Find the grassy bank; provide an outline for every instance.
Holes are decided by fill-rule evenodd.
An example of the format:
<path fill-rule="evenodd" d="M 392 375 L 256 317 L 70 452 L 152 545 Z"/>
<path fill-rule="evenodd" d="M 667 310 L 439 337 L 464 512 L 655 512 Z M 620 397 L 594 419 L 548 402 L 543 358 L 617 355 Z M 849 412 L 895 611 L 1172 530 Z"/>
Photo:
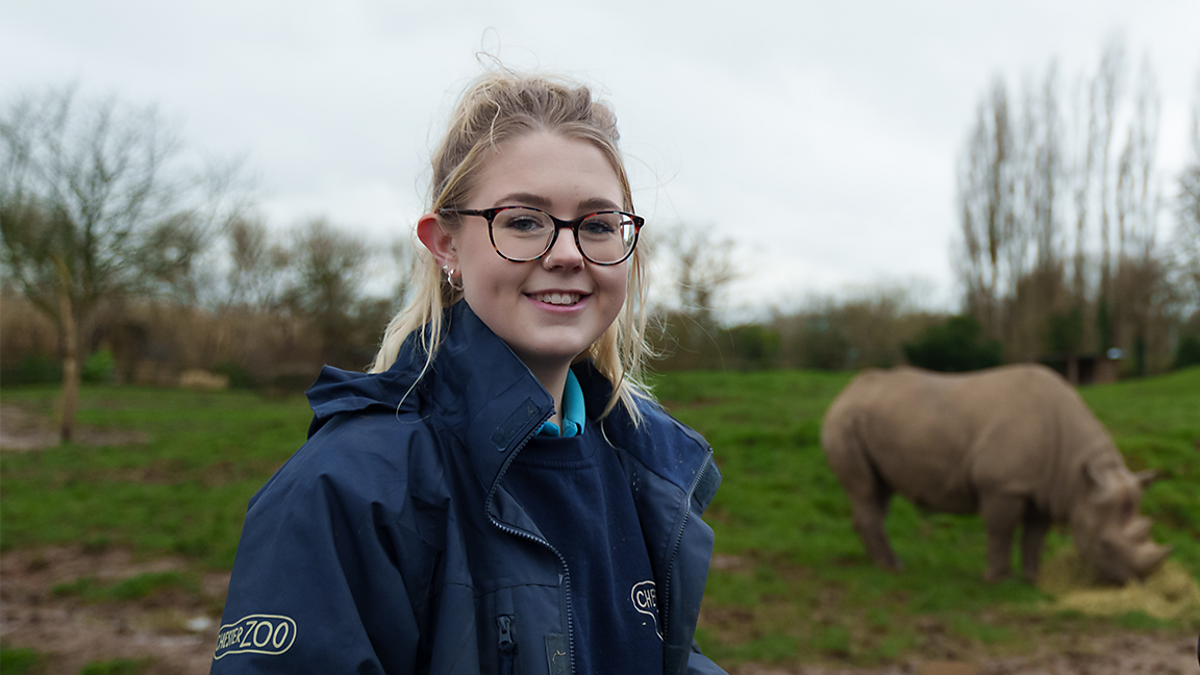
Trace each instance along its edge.
<path fill-rule="evenodd" d="M 1047 597 L 1017 580 L 988 586 L 981 581 L 985 557 L 985 534 L 979 518 L 925 513 L 900 498 L 893 501 L 887 529 L 907 571 L 898 576 L 878 570 L 870 562 L 851 526 L 849 502 L 826 463 L 819 441 L 820 421 L 829 403 L 852 375 L 797 372 L 731 373 L 686 372 L 663 377 L 656 391 L 677 417 L 702 432 L 714 447 L 725 479 L 706 517 L 716 532 L 716 563 L 710 577 L 702 626 L 702 644 L 725 664 L 745 659 L 884 661 L 914 650 L 929 654 L 1017 650 L 1071 633 L 1109 629 L 1172 627 L 1138 613 L 1107 620 L 1068 614 L 1048 615 L 1041 611 Z M 1197 467 L 1200 428 L 1200 368 L 1169 376 L 1085 389 L 1082 395 L 1110 430 L 1132 469 L 1155 468 L 1165 476 L 1148 490 L 1142 511 L 1155 519 L 1154 539 L 1175 546 L 1174 558 L 1194 577 L 1200 576 L 1200 471 Z M 1061 532 L 1051 533 L 1047 557 L 1068 541 Z"/>
<path fill-rule="evenodd" d="M 1004 652 L 1067 634 L 1107 629 L 1200 628 L 1159 622 L 1138 613 L 1108 620 L 1042 612 L 1045 596 L 1021 582 L 983 585 L 984 533 L 978 518 L 923 513 L 901 500 L 895 501 L 887 526 L 907 572 L 896 576 L 873 568 L 851 528 L 848 501 L 827 465 L 819 445 L 820 417 L 851 375 L 788 371 L 756 373 L 675 372 L 658 379 L 656 393 L 673 413 L 705 435 L 716 450 L 725 481 L 706 518 L 717 533 L 717 547 L 699 637 L 706 651 L 728 665 L 744 660 L 880 662 L 916 651 L 932 654 L 971 649 Z M 82 425 L 139 431 L 145 443 L 112 447 L 71 446 L 0 456 L 0 551 L 66 544 L 91 549 L 125 546 L 141 556 L 182 555 L 200 569 L 227 569 L 231 566 L 247 500 L 303 441 L 310 411 L 301 397 L 273 401 L 245 392 L 204 393 L 128 388 L 84 388 L 79 420 Z M 1175 546 L 1174 559 L 1200 578 L 1200 452 L 1200 368 L 1168 376 L 1086 389 L 1083 396 L 1113 433 L 1132 469 L 1157 468 L 1166 476 L 1147 492 L 1143 511 L 1155 519 L 1154 539 Z M 20 388 L 0 392 L 1 401 L 48 415 L 53 406 L 54 389 Z M 1055 532 L 1048 554 L 1067 540 Z"/>
<path fill-rule="evenodd" d="M 231 568 L 248 499 L 303 441 L 310 414 L 302 397 L 272 401 L 247 392 L 202 393 L 178 390 L 84 387 L 78 419 L 80 427 L 133 430 L 145 435 L 145 442 L 106 447 L 71 444 L 47 450 L 4 454 L 0 461 L 2 487 L 0 550 L 50 544 L 80 544 L 93 549 L 114 546 L 130 547 L 146 555 L 182 554 L 209 568 Z M 56 388 L 5 389 L 0 401 L 47 415 L 52 412 Z"/>

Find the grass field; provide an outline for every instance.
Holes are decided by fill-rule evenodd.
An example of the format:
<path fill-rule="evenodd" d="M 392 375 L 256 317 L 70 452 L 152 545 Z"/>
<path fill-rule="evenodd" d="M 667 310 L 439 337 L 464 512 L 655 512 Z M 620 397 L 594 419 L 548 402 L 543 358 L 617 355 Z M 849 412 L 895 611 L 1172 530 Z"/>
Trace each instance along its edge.
<path fill-rule="evenodd" d="M 1136 613 L 1107 620 L 1045 611 L 1046 596 L 1019 581 L 983 584 L 984 534 L 978 518 L 922 513 L 902 500 L 895 501 L 887 527 L 908 570 L 897 576 L 873 568 L 851 528 L 848 501 L 825 462 L 819 445 L 820 417 L 851 375 L 783 371 L 755 373 L 676 372 L 657 379 L 656 393 L 679 419 L 704 433 L 716 451 L 725 481 L 706 517 L 717 533 L 716 552 L 698 638 L 707 652 L 725 665 L 744 661 L 878 663 L 947 646 L 996 653 L 1021 650 L 1053 636 L 1102 630 L 1199 629 L 1195 623 L 1164 623 Z M 267 399 L 245 392 L 202 393 L 136 388 L 84 388 L 79 420 L 82 425 L 141 431 L 148 437 L 144 444 L 97 448 L 76 445 L 0 456 L 0 552 L 69 544 L 91 550 L 125 547 L 141 557 L 184 556 L 198 571 L 230 568 L 248 498 L 303 441 L 310 414 L 303 398 Z M 1113 434 L 1131 469 L 1158 468 L 1166 477 L 1148 490 L 1142 510 L 1155 520 L 1154 539 L 1174 545 L 1173 559 L 1200 578 L 1200 368 L 1167 376 L 1085 389 L 1082 394 Z M 142 587 L 170 586 L 183 593 L 194 586 L 187 571 L 175 576 L 138 579 L 105 587 L 86 577 L 54 591 L 105 602 Z M 49 415 L 56 389 L 22 388 L 0 392 L 1 402 Z M 1047 556 L 1067 541 L 1061 533 L 1054 533 Z"/>
<path fill-rule="evenodd" d="M 715 449 L 725 479 L 706 517 L 716 532 L 717 563 L 710 575 L 700 642 L 722 663 L 764 659 L 798 661 L 830 658 L 860 663 L 887 661 L 914 650 L 936 654 L 949 644 L 956 650 L 1019 651 L 1061 633 L 1165 626 L 1142 613 L 1106 620 L 1041 611 L 1048 598 L 1018 580 L 984 585 L 985 536 L 980 518 L 923 513 L 904 500 L 894 499 L 887 530 L 907 570 L 898 576 L 873 568 L 851 527 L 849 502 L 826 463 L 819 441 L 821 419 L 831 399 L 852 379 L 850 374 L 770 372 L 748 374 L 685 372 L 661 379 L 656 392 L 679 418 L 703 433 Z M 1158 468 L 1166 476 L 1147 491 L 1142 511 L 1156 520 L 1154 539 L 1174 546 L 1173 559 L 1183 564 L 1194 579 L 1200 572 L 1200 368 L 1164 377 L 1084 389 L 1083 397 L 1112 432 L 1131 469 Z M 1068 541 L 1061 532 L 1051 534 L 1046 558 Z"/>
<path fill-rule="evenodd" d="M 231 568 L 248 499 L 303 441 L 310 415 L 302 397 L 271 401 L 247 392 L 203 393 L 178 390 L 84 387 L 78 419 L 80 425 L 135 430 L 148 434 L 148 443 L 106 447 L 68 445 L 45 451 L 3 455 L 0 467 L 3 476 L 0 541 L 0 551 L 46 544 L 78 543 L 95 548 L 126 545 L 144 554 L 182 554 L 212 568 Z M 0 400 L 49 414 L 57 391 L 52 388 L 5 390 Z"/>

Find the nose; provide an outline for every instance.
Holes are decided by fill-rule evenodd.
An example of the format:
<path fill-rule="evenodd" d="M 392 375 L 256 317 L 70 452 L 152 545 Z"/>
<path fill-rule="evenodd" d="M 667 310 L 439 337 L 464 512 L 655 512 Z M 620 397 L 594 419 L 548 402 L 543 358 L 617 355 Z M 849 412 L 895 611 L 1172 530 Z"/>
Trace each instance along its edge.
<path fill-rule="evenodd" d="M 544 265 L 547 269 L 561 268 L 572 269 L 583 266 L 584 258 L 576 243 L 572 227 L 560 226 L 558 230 L 557 238 L 549 250 L 542 258 Z"/>

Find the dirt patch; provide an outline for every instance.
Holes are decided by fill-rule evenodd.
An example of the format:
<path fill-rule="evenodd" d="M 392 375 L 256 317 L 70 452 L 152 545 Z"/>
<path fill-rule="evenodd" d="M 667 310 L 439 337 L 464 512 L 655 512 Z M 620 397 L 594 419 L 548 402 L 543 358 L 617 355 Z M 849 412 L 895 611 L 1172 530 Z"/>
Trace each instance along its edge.
<path fill-rule="evenodd" d="M 91 553 L 81 548 L 54 547 L 33 551 L 13 551 L 0 556 L 0 634 L 7 648 L 31 648 L 45 655 L 45 673 L 77 673 L 88 663 L 122 658 L 151 661 L 145 674 L 208 673 L 219 620 L 219 612 L 229 584 L 229 574 L 202 574 L 198 594 L 172 590 L 134 601 L 89 603 L 77 597 L 54 595 L 54 587 L 89 577 L 109 583 L 148 573 L 187 570 L 187 562 L 180 558 L 137 560 L 128 551 L 112 550 Z"/>
<path fill-rule="evenodd" d="M 58 446 L 58 431 L 50 419 L 14 404 L 2 404 L 0 408 L 0 449 L 7 451 L 24 452 L 35 450 L 42 450 Z M 108 446 L 147 443 L 148 437 L 145 433 L 125 430 L 116 430 L 77 425 L 74 432 L 74 443 L 93 446 Z"/>
<path fill-rule="evenodd" d="M 1032 655 L 952 661 L 913 658 L 902 663 L 874 668 L 854 668 L 832 665 L 803 665 L 790 668 L 749 663 L 729 669 L 730 675 L 1143 675 L 1194 675 L 1197 671 L 1196 638 L 1192 635 L 1138 634 L 1139 635 L 1078 636 L 1065 646 L 1042 649 Z"/>
<path fill-rule="evenodd" d="M 1034 653 L 997 655 L 966 639 L 954 635 L 937 617 L 918 617 L 915 626 L 924 641 L 918 653 L 906 656 L 895 664 L 872 667 L 853 667 L 837 661 L 837 654 L 829 653 L 827 662 L 785 665 L 769 665 L 750 662 L 727 668 L 731 675 L 1123 675 L 1131 674 L 1194 675 L 1200 672 L 1197 663 L 1197 635 L 1186 630 L 1130 633 L 1113 628 L 1097 634 L 1048 633 L 1038 640 Z M 1139 601 L 1122 606 L 1121 612 L 1149 609 L 1142 600 L 1146 597 L 1171 599 L 1176 604 L 1189 599 L 1196 583 L 1176 564 L 1169 563 L 1143 587 L 1137 584 L 1127 588 L 1091 588 L 1077 578 L 1070 589 L 1054 587 L 1054 591 L 1077 590 L 1118 599 L 1133 596 Z M 754 632 L 763 612 L 771 612 L 768 598 L 755 608 L 707 606 L 702 610 L 701 625 L 714 634 L 718 634 L 737 644 L 764 637 Z M 820 591 L 812 616 L 817 624 L 832 622 L 831 608 L 839 605 L 840 588 L 832 584 Z M 755 568 L 753 556 L 715 554 L 712 563 L 713 569 L 746 574 Z M 1044 566 L 1049 578 L 1061 573 L 1062 560 L 1071 561 L 1069 556 Z M 1047 611 L 1061 609 L 1059 603 L 1047 603 Z M 1077 612 L 1107 614 L 1113 612 L 1091 612 L 1072 606 Z M 1192 615 L 1172 612 L 1169 618 Z M 787 569 L 785 565 L 773 564 L 774 569 Z M 1063 598 L 1077 597 L 1068 592 Z M 793 573 L 803 575 L 798 567 Z"/>
<path fill-rule="evenodd" d="M 145 672 L 151 675 L 200 675 L 208 673 L 229 574 L 202 574 L 199 593 L 168 592 L 138 601 L 88 603 L 76 597 L 58 597 L 53 592 L 54 587 L 88 577 L 109 583 L 147 573 L 188 570 L 188 562 L 181 558 L 138 559 L 125 550 L 89 551 L 81 547 L 51 547 L 33 551 L 13 551 L 0 555 L 0 637 L 8 648 L 32 648 L 45 655 L 45 673 L 77 673 L 88 663 L 122 658 L 151 661 Z M 1154 633 L 1063 636 L 1032 654 L 1001 657 L 909 657 L 900 663 L 870 668 L 852 668 L 834 663 L 781 666 L 745 663 L 729 669 L 730 675 L 1006 675 L 1029 674 L 1078 675 L 1195 675 L 1197 671 L 1195 635 Z M 731 611 L 717 618 L 731 624 L 730 629 L 746 619 Z M 717 562 L 735 568 L 746 563 L 731 555 Z"/>

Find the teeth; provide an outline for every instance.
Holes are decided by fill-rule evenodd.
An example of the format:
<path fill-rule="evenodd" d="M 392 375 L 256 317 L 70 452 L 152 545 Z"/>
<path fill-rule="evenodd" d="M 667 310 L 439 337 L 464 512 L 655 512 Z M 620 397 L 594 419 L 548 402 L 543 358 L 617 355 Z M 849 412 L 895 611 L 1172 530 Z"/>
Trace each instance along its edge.
<path fill-rule="evenodd" d="M 557 305 L 573 305 L 580 301 L 582 295 L 574 293 L 550 293 L 537 295 L 534 297 L 540 301 L 545 303 Z"/>

